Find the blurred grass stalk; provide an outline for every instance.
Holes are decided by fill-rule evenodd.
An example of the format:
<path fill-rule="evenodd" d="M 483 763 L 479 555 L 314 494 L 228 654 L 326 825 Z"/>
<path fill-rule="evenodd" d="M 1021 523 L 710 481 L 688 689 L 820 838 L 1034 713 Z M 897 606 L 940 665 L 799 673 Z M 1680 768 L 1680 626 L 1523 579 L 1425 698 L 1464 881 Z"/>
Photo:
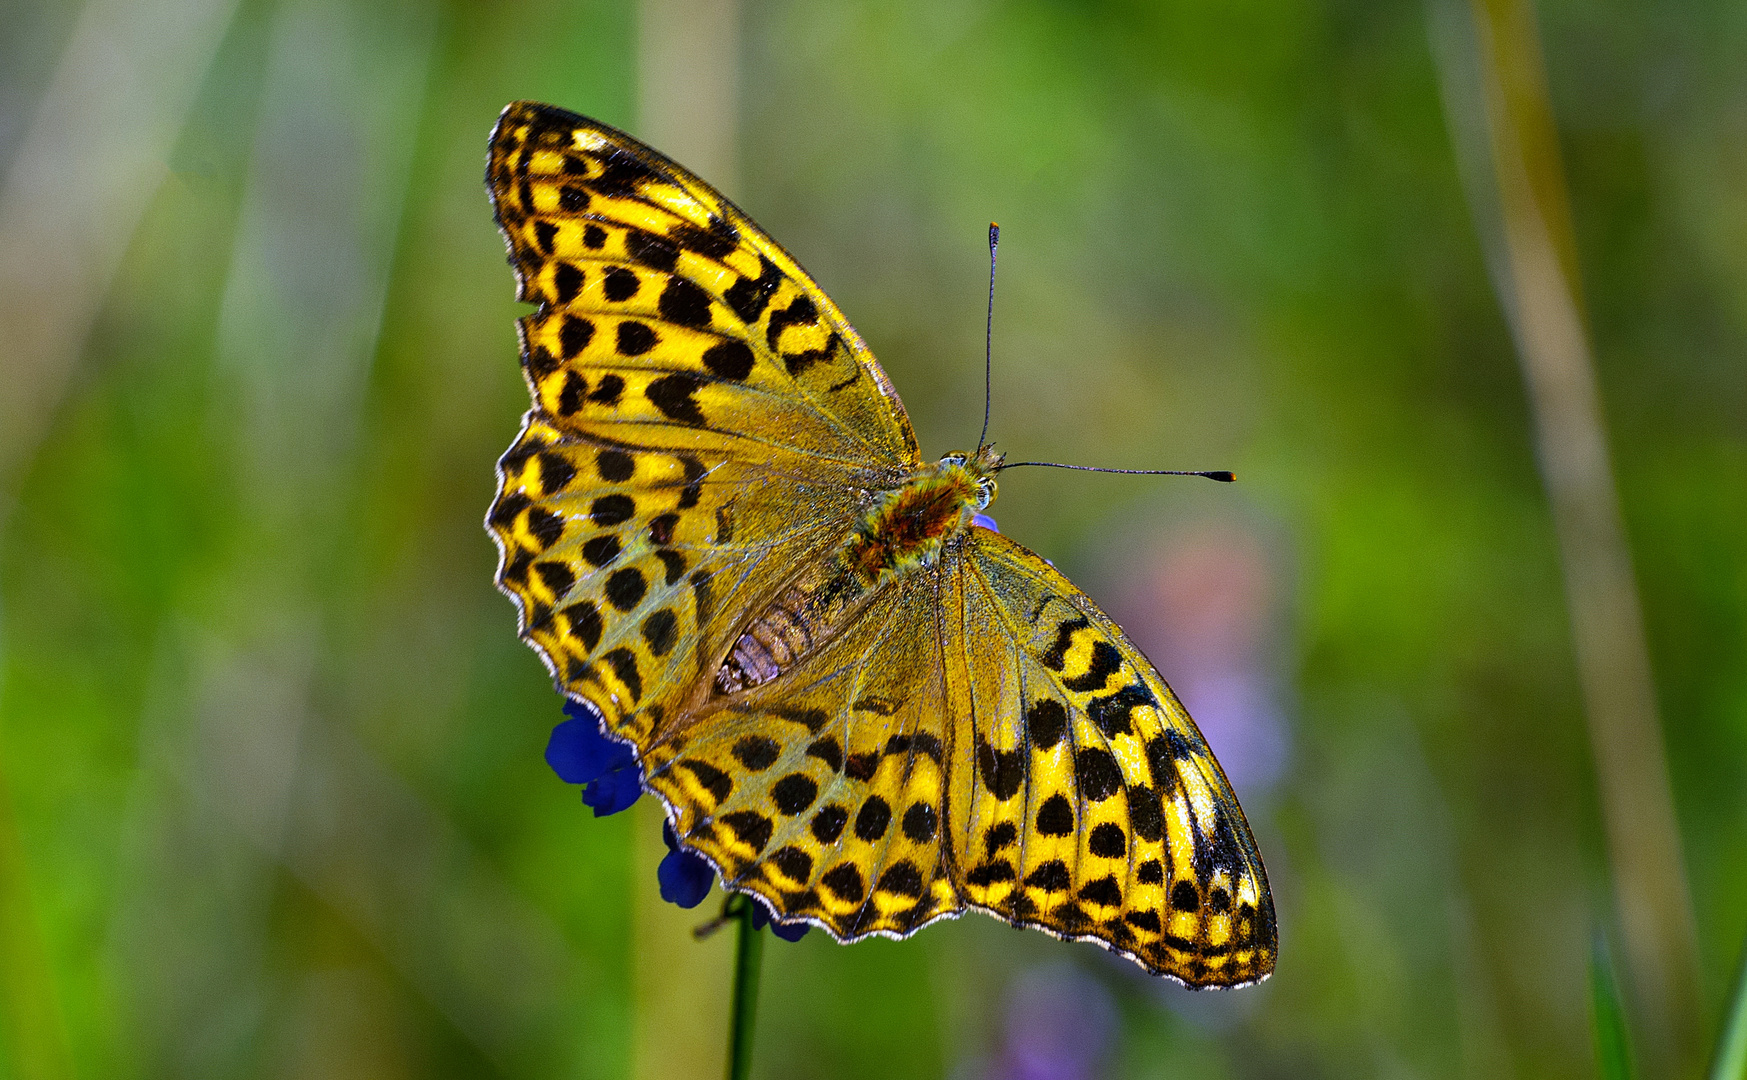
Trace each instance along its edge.
<path fill-rule="evenodd" d="M 1730 1003 L 1725 1014 L 1710 1074 L 1710 1080 L 1747 1080 L 1747 943 L 1744 943 Z"/>
<path fill-rule="evenodd" d="M 1593 935 L 1590 962 L 1591 1017 L 1598 1072 L 1601 1080 L 1633 1080 L 1634 1072 L 1625 1015 L 1605 933 L 1599 930 Z"/>
<path fill-rule="evenodd" d="M 663 814 L 657 799 L 647 798 L 634 811 L 632 902 L 635 923 L 633 1073 L 640 1080 L 712 1075 L 720 1069 L 727 1052 L 734 935 L 720 933 L 698 942 L 689 932 L 702 918 L 662 901 L 655 892 L 655 868 L 666 849 L 661 838 Z M 737 0 L 637 0 L 637 136 L 734 197 L 737 187 L 740 14 Z"/>
<path fill-rule="evenodd" d="M 1571 221 L 1533 10 L 1527 0 L 1468 0 L 1428 0 L 1433 46 L 1439 63 L 1452 139 L 1493 277 L 1515 339 L 1533 413 L 1539 462 L 1557 533 L 1573 638 L 1633 1002 L 1644 1049 L 1654 1074 L 1688 1074 L 1697 1066 L 1699 1000 L 1695 933 L 1637 590 L 1613 477 L 1596 379 L 1584 323 Z"/>

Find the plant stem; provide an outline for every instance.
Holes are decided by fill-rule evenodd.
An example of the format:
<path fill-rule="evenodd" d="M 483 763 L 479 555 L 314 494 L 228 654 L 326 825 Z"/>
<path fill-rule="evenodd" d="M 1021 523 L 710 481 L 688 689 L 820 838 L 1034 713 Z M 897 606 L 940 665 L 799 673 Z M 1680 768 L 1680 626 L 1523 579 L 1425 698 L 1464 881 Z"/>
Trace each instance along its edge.
<path fill-rule="evenodd" d="M 731 1020 L 726 1080 L 745 1080 L 750 1074 L 751 1051 L 756 1020 L 757 997 L 764 936 L 753 925 L 753 901 L 740 894 L 730 900 L 732 918 L 738 923 L 731 1009 Z"/>
<path fill-rule="evenodd" d="M 1747 944 L 1744 945 L 1732 997 L 1723 1020 L 1722 1032 L 1719 1037 L 1710 1080 L 1747 1080 Z"/>

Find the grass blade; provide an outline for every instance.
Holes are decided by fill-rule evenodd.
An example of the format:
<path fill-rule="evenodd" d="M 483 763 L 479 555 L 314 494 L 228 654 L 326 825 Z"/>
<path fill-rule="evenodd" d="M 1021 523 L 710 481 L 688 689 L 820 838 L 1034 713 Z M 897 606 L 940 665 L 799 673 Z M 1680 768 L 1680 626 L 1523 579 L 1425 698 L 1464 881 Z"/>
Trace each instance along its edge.
<path fill-rule="evenodd" d="M 1590 964 L 1591 1011 L 1598 1071 L 1603 1080 L 1632 1080 L 1634 1074 L 1624 1013 L 1605 938 L 1599 931 L 1593 938 Z"/>
<path fill-rule="evenodd" d="M 1710 1074 L 1710 1080 L 1747 1080 L 1747 942 L 1744 942 L 1731 1000 L 1724 1016 L 1723 1024 Z"/>

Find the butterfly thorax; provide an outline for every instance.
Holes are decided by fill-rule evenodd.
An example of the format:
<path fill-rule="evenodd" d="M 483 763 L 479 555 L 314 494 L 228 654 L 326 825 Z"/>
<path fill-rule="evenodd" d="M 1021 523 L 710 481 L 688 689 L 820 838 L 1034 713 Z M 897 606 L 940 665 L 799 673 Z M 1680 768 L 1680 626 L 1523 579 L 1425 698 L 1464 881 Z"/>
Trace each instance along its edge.
<path fill-rule="evenodd" d="M 903 485 L 882 493 L 848 538 L 839 557 L 871 589 L 890 579 L 936 562 L 945 544 L 971 524 L 974 514 L 988 505 L 996 494 L 995 474 L 1002 457 L 990 448 L 971 456 L 960 453 L 947 454 L 936 464 L 919 468 Z"/>
<path fill-rule="evenodd" d="M 974 515 L 993 501 L 1002 455 L 985 447 L 972 455 L 953 453 L 916 470 L 899 486 L 874 494 L 868 508 L 832 557 L 798 573 L 748 624 L 722 662 L 713 684 L 718 696 L 732 693 L 771 681 L 824 643 L 856 610 L 896 579 L 936 563 L 948 543 L 971 526 Z"/>

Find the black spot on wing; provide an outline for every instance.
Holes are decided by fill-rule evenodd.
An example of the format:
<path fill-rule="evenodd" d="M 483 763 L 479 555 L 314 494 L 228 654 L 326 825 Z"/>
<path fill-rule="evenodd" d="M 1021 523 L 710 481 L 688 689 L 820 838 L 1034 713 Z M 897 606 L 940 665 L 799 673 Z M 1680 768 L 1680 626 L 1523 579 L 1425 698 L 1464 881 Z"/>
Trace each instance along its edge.
<path fill-rule="evenodd" d="M 858 838 L 869 843 L 879 840 L 885 833 L 891 821 L 891 809 L 886 800 L 877 795 L 871 795 L 863 804 L 856 818 L 854 830 Z"/>
<path fill-rule="evenodd" d="M 1079 890 L 1078 895 L 1080 899 L 1103 906 L 1111 907 L 1120 906 L 1122 899 L 1121 890 L 1114 877 L 1108 875 L 1088 883 Z"/>
<path fill-rule="evenodd" d="M 860 901 L 865 893 L 865 884 L 861 872 L 854 864 L 845 862 L 824 873 L 820 882 L 821 886 L 842 901 L 852 903 Z"/>
<path fill-rule="evenodd" d="M 677 584 L 687 568 L 686 559 L 679 552 L 663 548 L 654 552 L 663 565 L 665 585 L 672 586 Z"/>
<path fill-rule="evenodd" d="M 608 652 L 603 658 L 613 670 L 615 675 L 628 692 L 634 702 L 641 698 L 641 680 L 634 652 L 625 648 L 617 648 Z"/>
<path fill-rule="evenodd" d="M 1025 779 L 1024 754 L 1023 750 L 1002 751 L 996 750 L 986 741 L 980 740 L 977 750 L 977 763 L 984 785 L 996 799 L 1003 802 L 1011 799 L 1017 794 Z"/>
<path fill-rule="evenodd" d="M 1087 704 L 1087 712 L 1089 717 L 1106 737 L 1132 733 L 1131 714 L 1136 707 L 1156 706 L 1156 700 L 1144 685 L 1136 684 L 1119 690 L 1112 694 L 1092 698 Z"/>
<path fill-rule="evenodd" d="M 708 327 L 711 320 L 710 298 L 699 286 L 684 278 L 674 276 L 662 291 L 658 304 L 658 310 L 665 319 L 680 325 L 696 328 Z"/>
<path fill-rule="evenodd" d="M 687 373 L 676 373 L 663 376 L 651 382 L 645 390 L 646 397 L 667 417 L 676 422 L 694 426 L 702 426 L 706 420 L 694 396 L 702 381 L 697 376 Z"/>
<path fill-rule="evenodd" d="M 1008 860 L 995 860 L 975 867 L 965 874 L 967 882 L 976 887 L 985 888 L 994 883 L 1015 880 L 1015 870 Z"/>
<path fill-rule="evenodd" d="M 679 459 L 684 473 L 684 484 L 678 504 L 678 509 L 688 509 L 698 504 L 702 494 L 702 481 L 708 474 L 708 470 L 696 457 L 689 455 L 680 455 Z"/>
<path fill-rule="evenodd" d="M 591 506 L 590 517 L 596 525 L 605 528 L 617 525 L 629 519 L 635 512 L 635 502 L 627 495 L 613 494 L 600 497 L 594 500 Z"/>
<path fill-rule="evenodd" d="M 640 602 L 646 591 L 646 580 L 640 571 L 633 567 L 628 567 L 615 572 L 608 578 L 605 589 L 606 598 L 621 611 L 629 611 Z"/>
<path fill-rule="evenodd" d="M 915 897 L 921 896 L 923 889 L 922 877 L 919 870 L 912 862 L 905 860 L 894 864 L 881 875 L 877 886 L 880 890 L 894 894 Z"/>
<path fill-rule="evenodd" d="M 654 269 L 671 272 L 675 269 L 680 249 L 666 239 L 640 229 L 627 229 L 626 240 L 627 251 L 633 260 Z"/>
<path fill-rule="evenodd" d="M 612 302 L 623 302 L 635 296 L 640 289 L 641 281 L 635 272 L 623 267 L 615 266 L 607 270 L 603 284 L 603 291 L 606 299 Z"/>
<path fill-rule="evenodd" d="M 631 455 L 618 450 L 607 449 L 599 452 L 596 460 L 597 470 L 602 479 L 609 482 L 622 482 L 630 479 L 635 472 L 635 462 Z"/>
<path fill-rule="evenodd" d="M 560 416 L 568 417 L 581 410 L 587 387 L 585 380 L 576 371 L 567 371 L 558 397 L 557 410 Z"/>
<path fill-rule="evenodd" d="M 770 856 L 771 863 L 783 874 L 792 880 L 804 883 L 810 878 L 813 862 L 812 857 L 799 848 L 789 846 L 778 850 Z"/>
<path fill-rule="evenodd" d="M 677 765 L 692 772 L 700 785 L 706 789 L 719 804 L 728 798 L 733 787 L 731 778 L 724 772 L 713 765 L 697 759 L 683 759 Z"/>
<path fill-rule="evenodd" d="M 1076 755 L 1075 762 L 1080 794 L 1090 801 L 1102 801 L 1122 789 L 1122 778 L 1120 769 L 1114 757 L 1109 751 L 1095 747 L 1081 748 Z"/>
<path fill-rule="evenodd" d="M 1120 652 L 1107 641 L 1099 640 L 1094 642 L 1088 670 L 1078 676 L 1064 680 L 1063 685 L 1072 691 L 1079 692 L 1102 689 L 1108 681 L 1109 677 L 1120 669 L 1122 661 Z"/>
<path fill-rule="evenodd" d="M 599 175 L 588 181 L 589 186 L 602 195 L 612 197 L 621 197 L 635 194 L 640 185 L 659 178 L 657 172 L 626 151 L 613 151 L 610 155 L 600 160 L 603 168 Z"/>
<path fill-rule="evenodd" d="M 668 237 L 684 249 L 696 252 L 712 259 L 721 260 L 737 247 L 739 240 L 738 234 L 732 225 L 722 218 L 712 215 L 706 230 L 685 223 L 672 227 L 668 233 Z"/>
<path fill-rule="evenodd" d="M 579 294 L 585 282 L 584 271 L 572 264 L 560 261 L 554 270 L 553 281 L 558 305 L 568 305 Z"/>
<path fill-rule="evenodd" d="M 736 742 L 731 751 L 744 767 L 755 772 L 764 770 L 773 764 L 779 757 L 780 749 L 776 741 L 760 736 L 745 736 Z"/>
<path fill-rule="evenodd" d="M 1043 863 L 1025 877 L 1025 884 L 1050 892 L 1066 891 L 1071 883 L 1071 875 L 1066 865 L 1062 860 L 1056 859 Z"/>
<path fill-rule="evenodd" d="M 906 811 L 901 824 L 905 836 L 916 843 L 926 843 L 934 838 L 938 822 L 938 816 L 933 806 L 922 802 L 918 802 L 911 805 Z"/>
<path fill-rule="evenodd" d="M 1073 810 L 1067 799 L 1060 794 L 1054 794 L 1044 801 L 1036 814 L 1036 828 L 1038 833 L 1044 836 L 1060 837 L 1073 834 L 1075 826 L 1075 818 Z"/>
<path fill-rule="evenodd" d="M 627 357 L 643 355 L 653 349 L 660 339 L 655 331 L 646 324 L 635 321 L 626 321 L 619 324 L 616 334 L 617 352 Z"/>
<path fill-rule="evenodd" d="M 810 825 L 810 829 L 815 838 L 822 844 L 834 844 L 841 835 L 848 821 L 848 813 L 842 806 L 831 804 L 819 810 L 814 816 Z"/>
<path fill-rule="evenodd" d="M 1127 796 L 1130 827 L 1140 839 L 1155 842 L 1162 838 L 1164 829 L 1161 800 L 1154 788 L 1142 784 L 1128 788 Z"/>
<path fill-rule="evenodd" d="M 1103 858 L 1121 858 L 1127 854 L 1127 838 L 1121 827 L 1113 823 L 1105 822 L 1094 827 L 1088 840 L 1088 849 L 1091 854 Z"/>
<path fill-rule="evenodd" d="M 557 343 L 564 352 L 565 360 L 575 360 L 594 338 L 594 324 L 579 315 L 565 315 L 563 324 L 557 331 Z"/>
<path fill-rule="evenodd" d="M 609 405 L 617 404 L 624 387 L 624 381 L 622 377 L 616 374 L 607 374 L 602 377 L 595 390 L 587 396 L 589 400 Z"/>
<path fill-rule="evenodd" d="M 576 475 L 576 469 L 569 460 L 555 453 L 543 453 L 537 456 L 540 463 L 540 486 L 545 495 L 550 496 L 561 492 L 569 485 Z"/>
<path fill-rule="evenodd" d="M 1173 886 L 1170 892 L 1170 902 L 1172 909 L 1190 912 L 1198 911 L 1200 907 L 1200 895 L 1194 883 L 1185 879 L 1177 881 Z"/>
<path fill-rule="evenodd" d="M 1027 712 L 1026 717 L 1028 737 L 1033 748 L 1040 751 L 1049 751 L 1059 744 L 1066 733 L 1068 721 L 1066 711 L 1061 702 L 1051 698 L 1043 698 L 1034 703 Z"/>
<path fill-rule="evenodd" d="M 660 657 L 670 651 L 676 641 L 678 625 L 677 617 L 671 609 L 663 608 L 650 615 L 642 627 L 642 634 L 653 656 Z"/>
<path fill-rule="evenodd" d="M 582 641 L 585 650 L 591 651 L 598 645 L 602 635 L 603 623 L 598 610 L 592 602 L 583 601 L 565 608 L 562 613 L 566 618 L 573 633 Z"/>
<path fill-rule="evenodd" d="M 707 349 L 702 357 L 705 367 L 713 374 L 721 378 L 742 382 L 750 375 L 755 363 L 754 355 L 749 347 L 742 341 L 723 341 Z"/>
<path fill-rule="evenodd" d="M 760 317 L 771 296 L 780 285 L 783 275 L 777 266 L 764 256 L 760 256 L 761 262 L 761 274 L 756 280 L 742 277 L 726 291 L 725 300 L 742 322 L 750 325 Z"/>
<path fill-rule="evenodd" d="M 837 740 L 833 737 L 828 736 L 809 745 L 806 751 L 808 756 L 817 758 L 823 762 L 834 772 L 842 771 L 844 761 L 842 750 Z"/>
<path fill-rule="evenodd" d="M 769 818 L 755 812 L 742 810 L 725 815 L 719 820 L 729 828 L 742 843 L 752 848 L 755 853 L 761 852 L 768 843 L 773 831 L 773 824 Z"/>
<path fill-rule="evenodd" d="M 794 816 L 803 812 L 812 805 L 818 794 L 818 785 L 812 778 L 803 773 L 792 773 L 779 780 L 772 788 L 773 798 L 779 811 L 786 816 Z"/>
<path fill-rule="evenodd" d="M 1081 616 L 1061 622 L 1057 628 L 1057 637 L 1055 643 L 1039 657 L 1041 663 L 1052 670 L 1060 672 L 1065 665 L 1065 654 L 1072 646 L 1073 634 L 1089 626 L 1089 621 Z"/>
<path fill-rule="evenodd" d="M 803 295 L 797 297 L 785 308 L 773 312 L 770 317 L 766 333 L 767 346 L 775 351 L 783 330 L 791 326 L 811 325 L 816 322 L 818 313 L 816 307 L 808 297 Z"/>
<path fill-rule="evenodd" d="M 542 561 L 534 565 L 534 571 L 556 599 L 561 599 L 568 593 L 575 582 L 574 573 L 563 563 L 551 561 Z"/>
<path fill-rule="evenodd" d="M 621 552 L 619 537 L 611 533 L 596 535 L 582 545 L 582 554 L 584 559 L 597 568 L 604 567 L 612 563 Z"/>
<path fill-rule="evenodd" d="M 554 545 L 562 536 L 564 529 L 564 521 L 562 517 L 537 506 L 528 512 L 527 519 L 527 526 L 530 533 L 544 550 Z"/>

